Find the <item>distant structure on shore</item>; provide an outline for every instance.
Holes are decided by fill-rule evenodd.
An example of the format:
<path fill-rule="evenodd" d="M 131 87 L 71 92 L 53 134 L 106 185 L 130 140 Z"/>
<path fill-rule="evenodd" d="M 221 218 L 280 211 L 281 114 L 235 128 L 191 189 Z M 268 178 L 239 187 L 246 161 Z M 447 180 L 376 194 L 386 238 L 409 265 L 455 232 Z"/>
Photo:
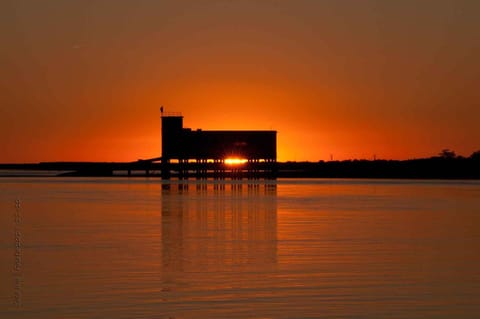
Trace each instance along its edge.
<path fill-rule="evenodd" d="M 206 130 L 199 129 L 195 130 L 183 127 L 183 116 L 176 114 L 166 114 L 162 113 L 162 160 L 169 161 L 173 159 L 181 161 L 195 160 L 200 162 L 207 161 L 216 161 L 221 162 L 230 160 L 234 161 L 257 162 L 261 161 L 268 162 L 275 162 L 277 157 L 276 142 L 276 131 L 258 131 Z"/>
<path fill-rule="evenodd" d="M 206 175 L 206 163 L 213 163 L 217 169 L 215 170 L 220 176 L 225 174 L 226 166 L 240 173 L 245 173 L 249 176 L 272 174 L 275 170 L 277 155 L 276 136 L 278 132 L 271 130 L 194 130 L 183 127 L 183 116 L 179 113 L 163 113 L 163 106 L 161 110 L 162 134 L 162 151 L 161 160 L 163 168 L 162 177 L 169 178 L 171 164 L 178 164 L 179 175 L 192 175 L 188 172 L 194 168 L 196 177 Z"/>

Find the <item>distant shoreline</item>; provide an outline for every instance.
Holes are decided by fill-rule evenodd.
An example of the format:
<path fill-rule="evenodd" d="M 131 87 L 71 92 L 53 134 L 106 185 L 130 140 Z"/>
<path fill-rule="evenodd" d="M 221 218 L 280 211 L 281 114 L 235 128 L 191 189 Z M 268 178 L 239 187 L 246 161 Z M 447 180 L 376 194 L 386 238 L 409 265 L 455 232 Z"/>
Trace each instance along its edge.
<path fill-rule="evenodd" d="M 357 160 L 306 162 L 275 162 L 275 173 L 263 173 L 261 164 L 253 170 L 246 166 L 228 166 L 210 163 L 204 164 L 190 163 L 181 165 L 173 163 L 169 167 L 174 173 L 177 169 L 182 174 L 172 173 L 171 178 L 199 178 L 198 170 L 203 169 L 202 178 L 222 178 L 245 179 L 270 178 L 361 178 L 384 179 L 480 179 L 480 158 L 453 158 L 434 157 L 423 159 L 401 160 Z M 0 177 L 51 177 L 55 176 L 82 177 L 126 177 L 161 177 L 162 164 L 140 160 L 135 162 L 50 162 L 15 164 L 0 164 Z M 222 173 L 217 173 L 220 167 Z M 127 176 L 127 171 L 131 173 Z"/>

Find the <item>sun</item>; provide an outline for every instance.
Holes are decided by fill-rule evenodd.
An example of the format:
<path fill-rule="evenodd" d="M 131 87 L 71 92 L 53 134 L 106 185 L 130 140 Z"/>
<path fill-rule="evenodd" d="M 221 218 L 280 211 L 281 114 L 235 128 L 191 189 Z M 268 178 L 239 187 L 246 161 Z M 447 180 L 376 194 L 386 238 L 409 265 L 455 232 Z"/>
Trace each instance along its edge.
<path fill-rule="evenodd" d="M 224 161 L 225 164 L 228 165 L 240 165 L 244 164 L 248 161 L 247 159 L 237 158 L 226 158 Z"/>

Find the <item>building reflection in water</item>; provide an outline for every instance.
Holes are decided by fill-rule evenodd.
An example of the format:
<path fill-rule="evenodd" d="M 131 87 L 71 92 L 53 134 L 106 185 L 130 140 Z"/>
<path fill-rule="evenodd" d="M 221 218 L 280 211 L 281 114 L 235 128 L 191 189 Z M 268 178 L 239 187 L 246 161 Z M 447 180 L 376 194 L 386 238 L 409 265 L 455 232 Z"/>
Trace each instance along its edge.
<path fill-rule="evenodd" d="M 190 184 L 172 184 L 164 185 L 162 192 L 162 270 L 164 283 L 173 283 L 178 276 L 183 281 L 193 274 L 206 274 L 220 272 L 247 272 L 254 271 L 259 272 L 272 270 L 277 264 L 277 217 L 276 184 L 218 183 L 201 183 L 197 184 L 190 182 Z"/>

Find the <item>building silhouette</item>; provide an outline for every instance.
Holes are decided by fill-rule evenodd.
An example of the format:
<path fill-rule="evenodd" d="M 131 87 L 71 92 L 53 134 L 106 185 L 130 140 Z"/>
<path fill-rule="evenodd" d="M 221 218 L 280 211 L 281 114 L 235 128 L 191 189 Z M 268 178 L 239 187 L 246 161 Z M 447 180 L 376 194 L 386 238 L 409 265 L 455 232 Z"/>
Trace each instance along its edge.
<path fill-rule="evenodd" d="M 270 130 L 204 130 L 200 129 L 194 130 L 183 127 L 183 116 L 177 113 L 162 113 L 161 117 L 162 123 L 162 147 L 161 166 L 162 178 L 168 179 L 174 175 L 181 179 L 193 176 L 200 178 L 205 178 L 209 176 L 222 179 L 228 176 L 234 179 L 257 179 L 261 177 L 270 178 L 276 178 L 276 159 L 277 155 L 276 142 L 276 131 Z"/>
<path fill-rule="evenodd" d="M 195 160 L 202 162 L 211 160 L 221 162 L 230 158 L 242 159 L 248 162 L 276 162 L 277 153 L 276 146 L 276 131 L 268 130 L 263 131 L 257 130 L 253 131 L 247 130 L 243 131 L 221 130 L 204 130 L 200 129 L 194 130 L 183 127 L 183 116 L 176 114 L 164 115 L 162 112 L 162 161 L 168 162 L 172 160 L 184 161 Z"/>

